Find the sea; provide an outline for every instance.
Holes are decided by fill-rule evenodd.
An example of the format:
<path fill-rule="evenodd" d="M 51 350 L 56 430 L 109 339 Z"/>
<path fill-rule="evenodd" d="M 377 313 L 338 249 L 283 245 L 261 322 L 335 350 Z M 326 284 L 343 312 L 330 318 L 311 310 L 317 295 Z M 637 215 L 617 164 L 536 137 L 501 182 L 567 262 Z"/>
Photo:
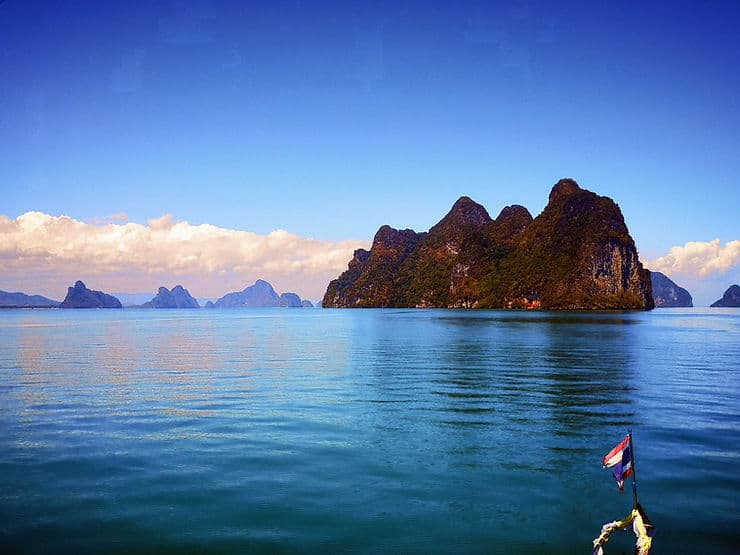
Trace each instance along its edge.
<path fill-rule="evenodd" d="M 621 494 L 610 471 L 601 466 L 603 457 L 632 430 L 637 496 L 655 529 L 652 554 L 740 553 L 740 309 L 693 308 L 629 312 L 549 312 L 367 309 L 157 310 L 0 310 L 0 553 L 172 553 L 457 553 L 588 554 L 603 525 L 628 515 L 634 504 L 630 479 Z M 604 553 L 632 553 L 635 539 L 631 530 L 613 532 Z"/>

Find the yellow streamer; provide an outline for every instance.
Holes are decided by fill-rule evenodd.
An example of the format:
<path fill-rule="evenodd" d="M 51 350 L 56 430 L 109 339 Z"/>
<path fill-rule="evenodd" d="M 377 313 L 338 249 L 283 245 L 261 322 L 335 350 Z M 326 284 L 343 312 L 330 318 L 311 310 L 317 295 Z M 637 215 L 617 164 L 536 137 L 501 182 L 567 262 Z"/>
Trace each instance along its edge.
<path fill-rule="evenodd" d="M 624 519 L 617 521 L 613 521 L 604 525 L 599 536 L 593 542 L 593 555 L 603 555 L 603 546 L 608 540 L 611 533 L 617 529 L 623 529 L 632 524 L 636 539 L 637 555 L 649 555 L 652 542 L 652 538 L 648 535 L 646 526 L 642 516 L 639 511 L 635 508 Z"/>

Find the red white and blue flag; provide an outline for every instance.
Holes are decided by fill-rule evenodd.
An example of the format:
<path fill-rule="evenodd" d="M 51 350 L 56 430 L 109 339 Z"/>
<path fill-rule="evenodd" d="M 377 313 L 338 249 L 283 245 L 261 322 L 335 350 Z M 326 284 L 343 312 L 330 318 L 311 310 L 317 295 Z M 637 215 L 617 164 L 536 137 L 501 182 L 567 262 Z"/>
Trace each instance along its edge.
<path fill-rule="evenodd" d="M 630 446 L 630 437 L 628 434 L 624 440 L 612 449 L 603 459 L 603 466 L 613 468 L 613 473 L 620 491 L 623 491 L 624 480 L 632 474 L 632 468 Z"/>

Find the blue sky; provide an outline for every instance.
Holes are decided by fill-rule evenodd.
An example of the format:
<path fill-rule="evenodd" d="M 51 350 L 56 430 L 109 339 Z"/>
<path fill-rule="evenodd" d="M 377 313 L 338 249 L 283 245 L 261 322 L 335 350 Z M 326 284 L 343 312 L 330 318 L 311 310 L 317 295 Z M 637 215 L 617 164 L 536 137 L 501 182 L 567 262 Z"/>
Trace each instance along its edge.
<path fill-rule="evenodd" d="M 119 214 L 140 225 L 169 213 L 176 220 L 265 235 L 277 229 L 323 242 L 369 241 L 381 224 L 424 231 L 438 221 L 460 195 L 469 195 L 496 216 L 506 204 L 524 204 L 535 216 L 545 206 L 550 187 L 561 177 L 573 177 L 584 187 L 613 198 L 620 206 L 643 259 L 653 260 L 686 243 L 720 240 L 720 246 L 740 238 L 737 198 L 740 180 L 740 4 L 733 2 L 608 3 L 590 2 L 400 2 L 355 4 L 351 2 L 48 2 L 5 0 L 0 6 L 0 214 L 12 219 L 30 210 L 92 223 Z M 715 300 L 738 275 L 736 262 L 729 269 L 697 280 L 716 279 L 721 290 L 706 293 Z"/>

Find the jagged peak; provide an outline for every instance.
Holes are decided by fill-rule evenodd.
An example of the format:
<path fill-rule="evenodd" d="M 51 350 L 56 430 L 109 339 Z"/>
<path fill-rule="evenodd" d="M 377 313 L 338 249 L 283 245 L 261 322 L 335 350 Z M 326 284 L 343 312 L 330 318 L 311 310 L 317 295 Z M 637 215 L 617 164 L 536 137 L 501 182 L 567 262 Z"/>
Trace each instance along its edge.
<path fill-rule="evenodd" d="M 563 197 L 580 191 L 582 190 L 576 181 L 571 178 L 565 178 L 559 180 L 553 187 L 549 196 L 549 202 L 553 202 L 557 198 Z"/>
<path fill-rule="evenodd" d="M 492 221 L 485 207 L 472 200 L 470 197 L 462 196 L 455 202 L 450 211 L 445 217 L 443 221 L 451 217 L 455 218 L 458 222 L 479 227 L 484 225 Z"/>
<path fill-rule="evenodd" d="M 461 196 L 454 204 L 450 210 L 441 221 L 430 229 L 429 233 L 432 235 L 439 233 L 449 233 L 450 230 L 462 227 L 471 228 L 480 228 L 493 221 L 485 208 L 466 196 Z"/>
<path fill-rule="evenodd" d="M 273 286 L 268 282 L 262 279 L 258 279 L 251 285 L 246 287 L 242 292 L 244 293 L 250 290 L 256 289 L 266 291 L 274 291 Z"/>
<path fill-rule="evenodd" d="M 374 241 L 376 241 L 385 237 L 394 235 L 400 231 L 396 229 L 387 224 L 381 226 L 375 234 Z"/>
<path fill-rule="evenodd" d="M 474 200 L 467 196 L 463 195 L 454 203 L 451 210 L 454 211 L 458 209 L 463 209 L 470 206 L 479 206 Z"/>
<path fill-rule="evenodd" d="M 87 289 L 86 285 L 80 280 L 77 280 L 74 285 L 74 288 L 77 289 Z"/>
<path fill-rule="evenodd" d="M 520 205 L 512 205 L 505 207 L 494 221 L 489 230 L 490 235 L 495 241 L 511 245 L 515 243 L 524 231 L 532 222 L 533 218 L 529 211 L 524 207 Z"/>
<path fill-rule="evenodd" d="M 533 217 L 526 207 L 517 204 L 504 207 L 498 216 L 495 220 L 498 223 L 513 220 L 525 220 L 532 221 Z"/>
<path fill-rule="evenodd" d="M 406 241 L 410 239 L 418 237 L 418 234 L 413 230 L 409 229 L 399 230 L 387 225 L 382 225 L 377 232 L 373 241 L 373 245 L 377 244 L 392 245 L 397 243 L 400 241 Z"/>
<path fill-rule="evenodd" d="M 363 248 L 359 248 L 354 251 L 353 255 L 353 259 L 357 261 L 363 263 L 369 259 L 371 252 Z"/>
<path fill-rule="evenodd" d="M 365 249 L 360 248 L 355 250 L 353 254 L 353 258 L 349 261 L 348 265 L 348 269 L 352 269 L 361 268 L 367 263 L 371 256 L 371 252 Z"/>

